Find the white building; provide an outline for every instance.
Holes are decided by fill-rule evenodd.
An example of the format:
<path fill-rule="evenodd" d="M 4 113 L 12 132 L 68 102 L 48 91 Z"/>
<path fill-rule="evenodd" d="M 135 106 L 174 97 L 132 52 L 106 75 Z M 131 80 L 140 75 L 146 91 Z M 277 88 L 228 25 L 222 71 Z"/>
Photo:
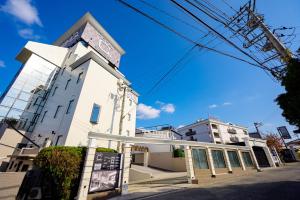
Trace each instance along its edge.
<path fill-rule="evenodd" d="M 213 119 L 209 119 L 203 120 L 199 120 L 192 124 L 188 125 L 185 126 L 178 129 L 177 130 L 182 136 L 184 140 L 188 140 L 206 142 L 210 142 L 219 144 L 223 144 L 243 142 L 245 138 L 249 138 L 248 132 L 246 127 L 239 126 L 234 124 L 221 122 L 220 120 Z"/>
<path fill-rule="evenodd" d="M 199 120 L 194 123 L 185 126 L 178 129 L 177 130 L 182 136 L 184 140 L 187 140 L 203 142 L 209 142 L 217 144 L 239 145 L 242 146 L 250 146 L 254 152 L 257 160 L 260 166 L 263 167 L 275 166 L 275 162 L 280 162 L 276 156 L 272 155 L 267 145 L 266 144 L 266 140 L 255 138 L 249 137 L 248 131 L 246 127 L 241 126 L 230 123 L 225 123 L 219 120 L 210 118 L 203 120 Z"/>
<path fill-rule="evenodd" d="M 36 143 L 41 146 L 45 145 L 86 146 L 88 141 L 88 132 L 92 131 L 104 133 L 131 136 L 135 136 L 136 110 L 138 95 L 130 86 L 131 84 L 119 70 L 120 58 L 125 52 L 119 45 L 88 12 L 56 41 L 51 45 L 34 42 L 28 42 L 16 57 L 22 63 L 22 67 L 0 100 L 0 115 L 1 119 L 12 118 L 19 120 L 17 128 L 23 131 Z M 117 143 L 103 142 L 98 146 L 116 148 Z"/>
<path fill-rule="evenodd" d="M 169 140 L 176 140 L 177 138 L 181 138 L 181 135 L 174 130 L 173 129 L 172 127 L 163 127 L 158 130 L 156 129 L 149 130 L 147 129 L 136 129 L 136 133 L 135 136 L 138 137 L 151 138 L 155 138 Z M 149 149 L 149 152 L 173 152 L 174 148 L 175 147 L 171 145 L 167 145 L 149 144 L 136 144 L 134 145 L 138 145 L 146 147 Z"/>

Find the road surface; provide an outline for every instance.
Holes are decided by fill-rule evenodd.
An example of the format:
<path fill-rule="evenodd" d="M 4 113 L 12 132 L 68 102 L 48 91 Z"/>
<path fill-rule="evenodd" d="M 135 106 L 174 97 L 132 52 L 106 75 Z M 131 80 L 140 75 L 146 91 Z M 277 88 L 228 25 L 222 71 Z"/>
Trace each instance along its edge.
<path fill-rule="evenodd" d="M 238 177 L 235 179 L 225 180 L 215 184 L 193 188 L 185 189 L 174 192 L 169 192 L 160 194 L 150 197 L 143 198 L 141 199 L 154 200 L 170 200 L 168 199 L 177 200 L 226 200 L 295 200 L 300 200 L 300 163 L 295 163 L 290 166 L 282 168 L 265 170 L 265 171 L 248 176 Z"/>

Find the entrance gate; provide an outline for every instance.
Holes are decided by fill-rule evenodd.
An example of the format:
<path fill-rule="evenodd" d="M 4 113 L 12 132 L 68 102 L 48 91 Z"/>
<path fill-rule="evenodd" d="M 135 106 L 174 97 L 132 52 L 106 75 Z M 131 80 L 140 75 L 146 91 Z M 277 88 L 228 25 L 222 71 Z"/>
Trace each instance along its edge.
<path fill-rule="evenodd" d="M 270 167 L 270 165 L 268 159 L 264 150 L 262 147 L 254 146 L 252 148 L 256 157 L 258 163 L 260 167 Z"/>
<path fill-rule="evenodd" d="M 189 183 L 192 183 L 196 179 L 194 171 L 192 155 L 192 148 L 204 148 L 207 152 L 208 162 L 210 166 L 210 170 L 212 175 L 216 174 L 211 153 L 212 149 L 220 149 L 224 152 L 225 162 L 228 167 L 229 171 L 232 171 L 226 149 L 237 149 L 239 154 L 241 154 L 241 151 L 249 151 L 253 157 L 255 157 L 253 151 L 247 146 L 238 146 L 219 144 L 201 142 L 180 140 L 175 140 L 152 138 L 132 137 L 117 135 L 110 134 L 89 132 L 88 136 L 89 138 L 89 142 L 85 160 L 83 170 L 80 181 L 77 198 L 78 200 L 82 200 L 87 199 L 87 195 L 89 191 L 90 182 L 93 168 L 97 145 L 98 140 L 118 141 L 123 146 L 122 150 L 123 158 L 121 163 L 120 184 L 121 194 L 127 194 L 128 190 L 129 176 L 129 172 L 131 157 L 131 148 L 135 143 L 142 144 L 152 144 L 169 145 L 184 146 L 186 168 L 187 170 L 187 178 Z M 254 163 L 256 169 L 259 170 L 259 166 L 254 158 Z"/>

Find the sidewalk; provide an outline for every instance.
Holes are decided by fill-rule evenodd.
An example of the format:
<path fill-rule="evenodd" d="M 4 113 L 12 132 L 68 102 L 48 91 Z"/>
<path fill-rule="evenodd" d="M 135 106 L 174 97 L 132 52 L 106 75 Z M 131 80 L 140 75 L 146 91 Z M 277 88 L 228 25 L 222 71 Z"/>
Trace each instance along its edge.
<path fill-rule="evenodd" d="M 193 188 L 208 188 L 214 186 L 220 186 L 234 184 L 242 180 L 246 180 L 259 177 L 265 173 L 273 173 L 278 170 L 280 171 L 285 170 L 289 168 L 300 164 L 289 164 L 283 167 L 271 168 L 262 169 L 264 170 L 261 172 L 256 172 L 248 174 L 242 174 L 234 176 L 221 176 L 208 182 L 196 184 L 181 183 L 175 184 L 177 183 L 165 184 L 148 183 L 142 184 L 135 184 L 129 185 L 129 189 L 127 195 L 120 196 L 112 198 L 112 200 L 125 200 L 142 199 L 146 199 L 152 197 L 157 197 L 161 195 L 165 195 L 169 193 L 174 193 Z"/>

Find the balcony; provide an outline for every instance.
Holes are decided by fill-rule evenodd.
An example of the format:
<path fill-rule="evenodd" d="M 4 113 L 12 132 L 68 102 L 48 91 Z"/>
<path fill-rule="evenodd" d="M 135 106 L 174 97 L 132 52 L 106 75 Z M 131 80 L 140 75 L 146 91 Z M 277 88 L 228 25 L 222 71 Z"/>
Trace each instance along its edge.
<path fill-rule="evenodd" d="M 228 128 L 227 131 L 228 133 L 233 134 L 237 134 L 237 133 L 236 129 L 232 128 Z"/>

